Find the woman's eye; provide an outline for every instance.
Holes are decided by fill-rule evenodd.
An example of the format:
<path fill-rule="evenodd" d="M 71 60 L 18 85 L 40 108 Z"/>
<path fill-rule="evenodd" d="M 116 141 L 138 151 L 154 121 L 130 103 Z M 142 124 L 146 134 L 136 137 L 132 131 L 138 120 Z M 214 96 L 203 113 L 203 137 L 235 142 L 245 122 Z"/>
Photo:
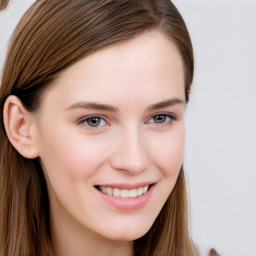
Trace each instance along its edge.
<path fill-rule="evenodd" d="M 79 124 L 84 124 L 90 127 L 94 128 L 103 127 L 101 126 L 106 126 L 107 124 L 107 123 L 103 118 L 96 116 L 91 116 L 93 117 L 88 117 L 79 121 Z"/>
<path fill-rule="evenodd" d="M 157 123 L 164 123 L 166 121 L 167 117 L 166 115 L 157 115 L 153 117 L 154 122 Z"/>
<path fill-rule="evenodd" d="M 154 115 L 148 122 L 149 123 L 164 124 L 168 124 L 177 119 L 176 118 L 174 115 L 168 114 L 156 114 L 158 115 Z"/>

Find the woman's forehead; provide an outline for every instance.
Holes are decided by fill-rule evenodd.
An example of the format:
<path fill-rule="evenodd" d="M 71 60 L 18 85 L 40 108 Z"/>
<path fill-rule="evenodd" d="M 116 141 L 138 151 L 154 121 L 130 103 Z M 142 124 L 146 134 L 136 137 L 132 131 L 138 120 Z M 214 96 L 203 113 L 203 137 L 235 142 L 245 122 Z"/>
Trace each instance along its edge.
<path fill-rule="evenodd" d="M 124 92 L 126 96 L 131 93 L 144 95 L 145 97 L 151 93 L 162 90 L 162 94 L 173 91 L 175 97 L 184 97 L 184 70 L 182 60 L 174 43 L 159 31 L 151 31 L 138 36 L 131 40 L 109 46 L 102 49 L 96 52 L 74 64 L 60 74 L 58 78 L 53 82 L 49 89 L 51 91 L 61 92 L 62 96 L 67 92 L 69 97 L 73 96 L 76 97 L 84 93 L 88 98 L 97 94 L 97 97 L 103 97 L 110 91 L 112 96 L 120 97 Z"/>

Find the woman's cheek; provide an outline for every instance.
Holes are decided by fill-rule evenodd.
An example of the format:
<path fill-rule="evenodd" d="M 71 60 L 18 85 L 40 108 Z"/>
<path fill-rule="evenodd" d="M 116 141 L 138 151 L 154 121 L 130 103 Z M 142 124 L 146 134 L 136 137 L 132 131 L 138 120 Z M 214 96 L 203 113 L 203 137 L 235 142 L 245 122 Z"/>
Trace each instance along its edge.
<path fill-rule="evenodd" d="M 57 160 L 56 164 L 63 166 L 63 171 L 67 173 L 71 179 L 77 179 L 81 180 L 83 177 L 88 178 L 95 173 L 96 170 L 100 168 L 100 166 L 104 164 L 108 152 L 106 146 L 105 148 L 106 142 L 102 143 L 94 138 L 88 138 L 88 136 L 83 135 L 77 136 L 67 138 L 64 145 L 55 148 L 55 153 L 52 155 L 55 155 Z"/>
<path fill-rule="evenodd" d="M 157 140 L 159 141 L 154 144 L 154 154 L 155 164 L 161 171 L 164 176 L 166 177 L 171 176 L 177 174 L 180 170 L 183 160 L 184 149 L 185 137 L 185 132 L 182 126 L 181 129 L 174 132 L 174 131 L 167 136 L 163 136 L 161 140 Z"/>

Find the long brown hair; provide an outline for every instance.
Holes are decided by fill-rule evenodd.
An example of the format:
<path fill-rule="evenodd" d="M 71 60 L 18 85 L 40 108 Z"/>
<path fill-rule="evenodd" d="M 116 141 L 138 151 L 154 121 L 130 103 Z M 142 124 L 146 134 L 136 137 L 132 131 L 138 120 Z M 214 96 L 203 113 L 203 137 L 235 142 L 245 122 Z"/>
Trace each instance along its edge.
<path fill-rule="evenodd" d="M 184 68 L 186 102 L 189 98 L 189 93 L 193 77 L 194 60 L 191 41 L 185 23 L 175 6 L 168 0 L 37 0 L 22 18 L 12 35 L 2 76 L 0 92 L 0 113 L 1 118 L 0 137 L 1 145 L 0 150 L 0 255 L 10 256 L 19 255 L 53 255 L 49 218 L 49 208 L 46 184 L 38 159 L 26 159 L 17 152 L 8 140 L 3 123 L 3 108 L 6 98 L 10 95 L 16 95 L 22 102 L 25 108 L 31 112 L 36 111 L 40 105 L 41 94 L 54 78 L 67 67 L 101 48 L 114 43 L 130 39 L 149 29 L 158 29 L 168 36 L 176 45 L 183 60 Z M 153 225 L 147 234 L 134 242 L 134 255 L 145 256 L 191 256 L 198 255 L 189 235 L 187 209 L 186 187 L 183 170 L 181 169 L 177 182 L 170 196 Z"/>

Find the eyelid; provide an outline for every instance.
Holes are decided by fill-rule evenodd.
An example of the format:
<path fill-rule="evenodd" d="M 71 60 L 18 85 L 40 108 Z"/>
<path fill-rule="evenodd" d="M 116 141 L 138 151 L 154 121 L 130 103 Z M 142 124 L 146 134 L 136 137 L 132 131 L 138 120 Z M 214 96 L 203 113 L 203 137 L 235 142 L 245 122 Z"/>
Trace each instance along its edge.
<path fill-rule="evenodd" d="M 173 122 L 178 120 L 178 116 L 176 114 L 168 112 L 160 112 L 158 113 L 157 113 L 153 115 L 149 118 L 147 119 L 146 124 L 150 124 L 163 125 L 167 125 L 172 123 Z M 149 121 L 155 117 L 157 116 L 164 116 L 168 118 L 170 118 L 169 122 L 158 123 L 156 122 L 151 122 Z"/>

